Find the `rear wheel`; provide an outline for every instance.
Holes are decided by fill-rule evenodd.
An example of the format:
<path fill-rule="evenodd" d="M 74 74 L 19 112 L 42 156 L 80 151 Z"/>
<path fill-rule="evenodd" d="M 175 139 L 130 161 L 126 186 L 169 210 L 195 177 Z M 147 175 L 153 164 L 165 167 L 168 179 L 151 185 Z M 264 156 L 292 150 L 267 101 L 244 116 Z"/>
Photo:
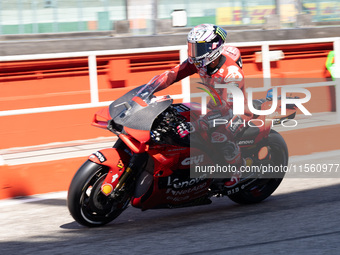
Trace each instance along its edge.
<path fill-rule="evenodd" d="M 271 174 L 270 178 L 266 178 L 266 174 L 262 175 L 257 179 L 250 179 L 243 184 L 238 185 L 239 191 L 233 194 L 227 196 L 233 201 L 240 204 L 246 204 L 257 203 L 262 201 L 271 195 L 277 188 L 280 184 L 285 174 L 285 171 L 280 171 L 273 174 L 275 175 Z M 268 137 L 262 145 L 263 146 L 258 147 L 256 152 L 253 156 L 257 166 L 269 165 L 278 169 L 283 169 L 288 163 L 288 151 L 287 146 L 284 140 L 280 134 L 273 130 L 272 129 Z M 267 147 L 268 152 L 265 159 L 259 160 L 258 155 L 259 150 L 264 147 Z"/>
<path fill-rule="evenodd" d="M 101 186 L 105 179 L 108 172 L 108 169 L 91 161 L 86 161 L 77 172 L 73 179 L 69 188 L 67 202 L 69 210 L 73 218 L 79 223 L 85 226 L 94 227 L 104 225 L 110 222 L 120 215 L 124 209 L 128 206 L 131 197 L 126 194 L 121 194 L 117 197 L 105 196 L 101 191 Z"/>

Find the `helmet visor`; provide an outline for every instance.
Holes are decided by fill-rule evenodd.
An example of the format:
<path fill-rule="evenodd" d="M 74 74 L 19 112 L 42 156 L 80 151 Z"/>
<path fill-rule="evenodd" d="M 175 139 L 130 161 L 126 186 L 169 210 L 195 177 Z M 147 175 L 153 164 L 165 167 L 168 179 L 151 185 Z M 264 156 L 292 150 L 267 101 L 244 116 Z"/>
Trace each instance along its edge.
<path fill-rule="evenodd" d="M 206 43 L 190 43 L 189 41 L 188 46 L 188 56 L 192 58 L 198 58 L 202 57 L 208 53 L 209 53 L 217 48 L 218 48 L 219 44 L 218 42 Z"/>

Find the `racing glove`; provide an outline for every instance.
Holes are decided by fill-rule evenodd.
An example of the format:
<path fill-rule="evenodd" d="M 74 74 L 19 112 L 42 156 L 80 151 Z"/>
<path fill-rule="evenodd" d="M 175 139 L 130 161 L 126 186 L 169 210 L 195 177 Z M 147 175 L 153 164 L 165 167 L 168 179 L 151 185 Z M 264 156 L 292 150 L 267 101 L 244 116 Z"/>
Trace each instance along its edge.
<path fill-rule="evenodd" d="M 177 131 L 178 135 L 182 138 L 186 137 L 186 136 L 195 131 L 195 127 L 193 126 L 191 122 L 184 122 L 179 125 L 178 125 L 176 129 L 177 129 Z"/>

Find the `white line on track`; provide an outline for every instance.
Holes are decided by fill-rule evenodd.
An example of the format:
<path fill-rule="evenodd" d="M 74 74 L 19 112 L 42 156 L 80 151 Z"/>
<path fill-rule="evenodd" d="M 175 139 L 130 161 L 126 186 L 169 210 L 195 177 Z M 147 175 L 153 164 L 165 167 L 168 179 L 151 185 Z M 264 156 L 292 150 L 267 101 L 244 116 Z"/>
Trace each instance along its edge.
<path fill-rule="evenodd" d="M 27 197 L 21 197 L 9 199 L 6 199 L 0 200 L 0 207 L 4 207 L 9 206 L 26 203 L 41 201 L 51 199 L 66 199 L 67 195 L 67 191 L 60 191 L 62 192 L 57 192 L 42 194 L 29 196 Z"/>
<path fill-rule="evenodd" d="M 289 157 L 289 163 L 294 163 L 298 161 L 303 161 L 320 159 L 325 158 L 331 157 L 340 156 L 340 150 L 332 150 L 334 151 L 330 151 L 314 153 L 308 155 L 296 156 Z"/>

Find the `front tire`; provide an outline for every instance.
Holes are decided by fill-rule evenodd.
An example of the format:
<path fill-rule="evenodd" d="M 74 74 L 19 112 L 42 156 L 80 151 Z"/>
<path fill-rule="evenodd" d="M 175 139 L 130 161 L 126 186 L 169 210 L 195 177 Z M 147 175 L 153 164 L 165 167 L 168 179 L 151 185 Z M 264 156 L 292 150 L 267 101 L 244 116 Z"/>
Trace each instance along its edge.
<path fill-rule="evenodd" d="M 72 216 L 79 224 L 90 227 L 95 227 L 104 225 L 110 222 L 120 215 L 126 208 L 130 200 L 130 196 L 126 196 L 117 198 L 111 198 L 111 196 L 105 196 L 101 191 L 101 187 L 108 172 L 108 168 L 88 160 L 81 166 L 73 178 L 68 191 L 67 205 Z"/>
<path fill-rule="evenodd" d="M 236 193 L 227 196 L 233 201 L 240 204 L 248 204 L 257 203 L 262 201 L 268 197 L 277 189 L 285 175 L 285 171 L 280 171 L 279 173 L 275 174 L 275 178 L 267 178 L 263 176 L 255 181 L 250 185 L 242 189 L 242 185 L 239 186 L 240 191 Z M 271 160 L 266 159 L 266 163 L 270 162 L 271 166 L 282 166 L 284 167 L 288 165 L 288 151 L 287 146 L 283 138 L 277 131 L 271 130 L 271 131 L 268 137 L 260 147 L 265 146 L 268 148 L 269 152 L 268 158 Z M 257 163 L 258 166 L 263 163 L 259 159 Z M 255 157 L 257 157 L 257 153 L 255 153 Z M 258 148 L 257 152 L 261 148 Z"/>

